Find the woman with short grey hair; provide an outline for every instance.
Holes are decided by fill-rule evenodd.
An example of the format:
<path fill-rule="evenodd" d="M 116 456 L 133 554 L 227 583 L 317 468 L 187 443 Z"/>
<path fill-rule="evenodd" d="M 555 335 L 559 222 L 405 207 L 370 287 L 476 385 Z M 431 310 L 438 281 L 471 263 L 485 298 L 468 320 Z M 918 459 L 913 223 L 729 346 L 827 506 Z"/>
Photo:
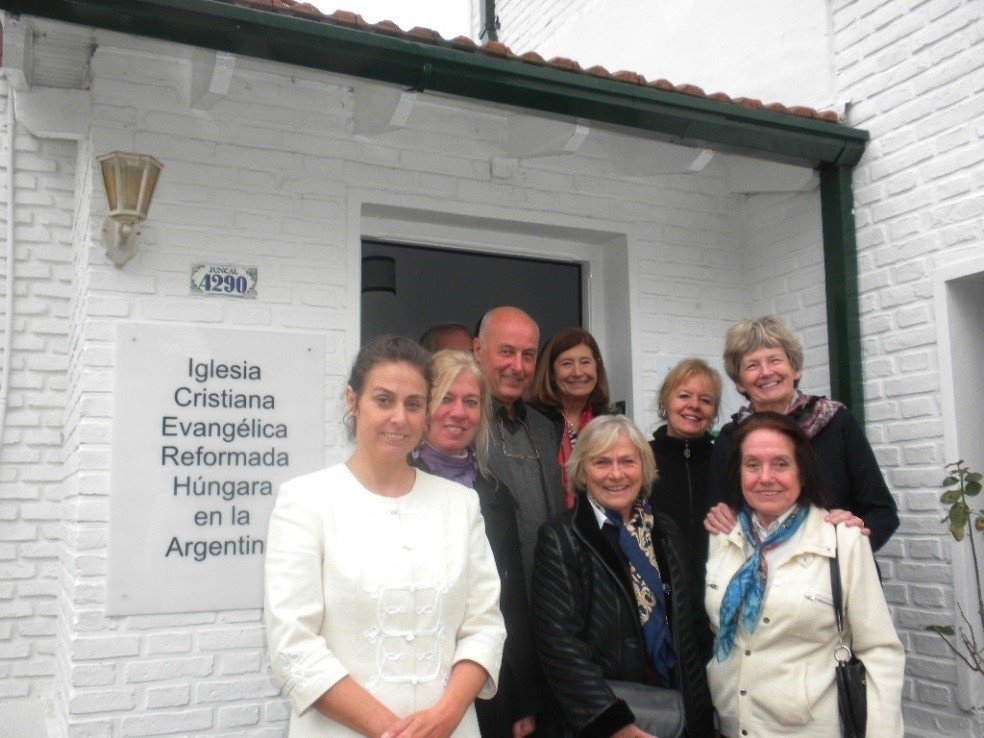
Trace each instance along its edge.
<path fill-rule="evenodd" d="M 702 617 L 701 592 L 693 592 L 682 535 L 670 517 L 652 511 L 646 497 L 658 471 L 649 446 L 639 429 L 624 415 L 599 416 L 585 426 L 568 462 L 568 474 L 576 494 L 575 506 L 541 527 L 533 568 L 532 600 L 535 635 L 546 680 L 558 704 L 545 729 L 546 734 L 643 738 L 647 735 L 639 723 L 642 709 L 656 700 L 659 688 L 680 690 L 688 737 L 709 738 L 713 735 L 710 698 L 697 630 Z M 632 683 L 628 690 L 611 681 Z M 639 702 L 630 706 L 631 693 L 635 693 Z"/>
<path fill-rule="evenodd" d="M 716 504 L 727 498 L 727 466 L 735 430 L 756 412 L 771 411 L 790 416 L 808 436 L 819 463 L 822 480 L 832 497 L 833 510 L 827 521 L 860 525 L 865 533 L 870 531 L 871 548 L 877 552 L 899 525 L 896 504 L 889 491 L 869 443 L 859 423 L 843 404 L 825 397 L 807 394 L 799 390 L 804 354 L 802 345 L 779 317 L 768 315 L 754 319 L 747 318 L 733 325 L 727 332 L 724 354 L 725 369 L 739 391 L 750 403 L 732 416 L 732 422 L 724 426 L 714 446 L 709 481 L 709 499 L 713 506 L 704 522 L 710 533 L 728 533 L 737 521 L 727 505 Z"/>

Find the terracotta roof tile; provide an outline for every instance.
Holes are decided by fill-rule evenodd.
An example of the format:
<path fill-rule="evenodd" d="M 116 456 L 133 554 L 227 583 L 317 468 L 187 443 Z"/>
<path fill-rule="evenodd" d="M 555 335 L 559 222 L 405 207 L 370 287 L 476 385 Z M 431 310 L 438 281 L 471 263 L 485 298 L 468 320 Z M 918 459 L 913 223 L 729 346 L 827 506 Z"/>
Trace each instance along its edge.
<path fill-rule="evenodd" d="M 415 26 L 408 33 L 410 39 L 414 41 L 436 45 L 444 45 L 446 42 L 440 34 L 433 30 L 425 27 Z"/>
<path fill-rule="evenodd" d="M 547 64 L 547 62 L 541 55 L 534 51 L 527 51 L 518 58 L 524 62 L 536 65 L 542 66 Z"/>
<path fill-rule="evenodd" d="M 663 91 L 679 93 L 752 109 L 763 109 L 782 114 L 810 118 L 839 124 L 839 118 L 835 111 L 820 111 L 804 106 L 786 106 L 777 102 L 764 105 L 760 100 L 746 97 L 731 97 L 721 91 L 708 96 L 700 87 L 690 84 L 676 85 L 662 78 L 648 81 L 640 74 L 624 69 L 611 74 L 604 66 L 596 65 L 583 69 L 577 61 L 559 56 L 546 62 L 537 52 L 528 51 L 519 56 L 501 42 L 492 41 L 479 45 L 463 35 L 449 41 L 433 30 L 417 26 L 406 32 L 391 21 L 385 20 L 375 24 L 368 23 L 358 14 L 338 9 L 328 16 L 309 3 L 296 0 L 214 0 L 227 4 L 308 19 L 317 22 L 405 39 L 414 42 L 449 47 L 462 52 L 480 54 L 541 66 L 547 66 L 574 74 L 586 74 L 593 77 L 626 84 L 646 86 Z"/>
<path fill-rule="evenodd" d="M 474 51 L 478 49 L 478 45 L 469 37 L 461 35 L 451 40 L 450 45 L 454 48 L 466 51 Z"/>
<path fill-rule="evenodd" d="M 621 70 L 611 74 L 612 78 L 618 81 L 638 85 L 645 85 L 646 81 L 644 77 L 638 73 L 626 70 Z"/>
<path fill-rule="evenodd" d="M 571 59 L 563 57 L 554 57 L 548 61 L 548 65 L 572 72 L 580 73 L 582 69 L 579 63 Z"/>
<path fill-rule="evenodd" d="M 794 115 L 811 118 L 816 117 L 816 111 L 811 108 L 803 106 L 790 106 L 786 108 L 788 112 Z"/>
<path fill-rule="evenodd" d="M 372 25 L 368 25 L 367 29 L 389 36 L 404 37 L 408 35 L 407 33 L 396 24 L 389 20 L 384 20 Z"/>
<path fill-rule="evenodd" d="M 293 6 L 291 10 L 294 14 L 305 15 L 317 18 L 323 15 L 319 9 L 311 3 L 303 2 Z"/>
<path fill-rule="evenodd" d="M 501 42 L 495 41 L 490 41 L 477 48 L 477 52 L 486 54 L 491 56 L 495 56 L 505 58 L 510 58 L 512 54 L 511 50 Z"/>
<path fill-rule="evenodd" d="M 341 10 L 337 10 L 327 17 L 328 22 L 334 25 L 338 25 L 353 28 L 357 28 L 365 30 L 369 28 L 369 24 L 359 15 L 348 11 Z"/>
<path fill-rule="evenodd" d="M 702 88 L 691 84 L 683 84 L 672 88 L 676 91 L 685 94 L 697 97 L 707 97 Z"/>

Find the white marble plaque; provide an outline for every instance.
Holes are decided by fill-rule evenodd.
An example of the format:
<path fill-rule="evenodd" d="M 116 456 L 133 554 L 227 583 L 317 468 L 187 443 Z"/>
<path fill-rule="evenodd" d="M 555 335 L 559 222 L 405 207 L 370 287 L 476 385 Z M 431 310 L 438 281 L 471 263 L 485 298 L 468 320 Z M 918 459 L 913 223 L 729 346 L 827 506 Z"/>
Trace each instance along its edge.
<path fill-rule="evenodd" d="M 117 328 L 106 611 L 110 615 L 262 608 L 262 579 L 267 526 L 279 483 L 325 466 L 325 336 L 319 335 L 217 328 L 121 323 Z"/>

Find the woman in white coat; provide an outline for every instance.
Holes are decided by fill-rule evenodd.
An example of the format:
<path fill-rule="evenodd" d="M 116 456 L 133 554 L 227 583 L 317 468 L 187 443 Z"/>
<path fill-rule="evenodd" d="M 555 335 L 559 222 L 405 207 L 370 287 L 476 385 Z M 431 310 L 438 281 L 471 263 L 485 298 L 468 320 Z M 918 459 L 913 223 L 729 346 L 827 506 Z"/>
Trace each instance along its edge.
<path fill-rule="evenodd" d="M 754 413 L 735 433 L 726 500 L 740 521 L 728 534 L 711 537 L 704 600 L 715 636 L 715 652 L 708 665 L 708 680 L 723 737 L 736 738 L 746 735 L 770 738 L 841 736 L 834 672 L 834 654 L 839 642 L 831 594 L 831 559 L 837 556 L 842 583 L 845 627 L 851 647 L 867 669 L 867 738 L 897 738 L 904 733 L 900 706 L 905 658 L 884 598 L 868 540 L 859 530 L 825 522 L 827 498 L 808 438 L 793 420 L 778 413 Z"/>
<path fill-rule="evenodd" d="M 344 463 L 282 484 L 270 522 L 265 569 L 265 617 L 271 666 L 292 706 L 289 738 L 362 735 L 376 738 L 479 737 L 473 699 L 494 695 L 506 631 L 498 607 L 499 581 L 474 490 L 409 467 L 406 458 L 424 434 L 427 417 L 429 379 L 426 353 L 410 340 L 388 335 L 368 343 L 356 358 L 346 390 L 350 430 L 356 441 L 355 453 Z"/>

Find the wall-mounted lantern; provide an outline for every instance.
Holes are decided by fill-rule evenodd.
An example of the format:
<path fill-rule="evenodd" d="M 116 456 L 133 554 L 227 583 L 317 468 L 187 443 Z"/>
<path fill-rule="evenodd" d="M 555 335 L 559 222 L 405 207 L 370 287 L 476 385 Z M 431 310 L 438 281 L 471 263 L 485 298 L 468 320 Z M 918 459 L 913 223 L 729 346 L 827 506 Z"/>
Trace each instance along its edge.
<path fill-rule="evenodd" d="M 140 234 L 139 223 L 146 219 L 157 181 L 163 165 L 152 156 L 134 153 L 112 152 L 98 158 L 102 173 L 109 206 L 109 211 L 102 228 L 102 238 L 108 257 L 118 269 L 129 261 L 136 252 Z"/>

